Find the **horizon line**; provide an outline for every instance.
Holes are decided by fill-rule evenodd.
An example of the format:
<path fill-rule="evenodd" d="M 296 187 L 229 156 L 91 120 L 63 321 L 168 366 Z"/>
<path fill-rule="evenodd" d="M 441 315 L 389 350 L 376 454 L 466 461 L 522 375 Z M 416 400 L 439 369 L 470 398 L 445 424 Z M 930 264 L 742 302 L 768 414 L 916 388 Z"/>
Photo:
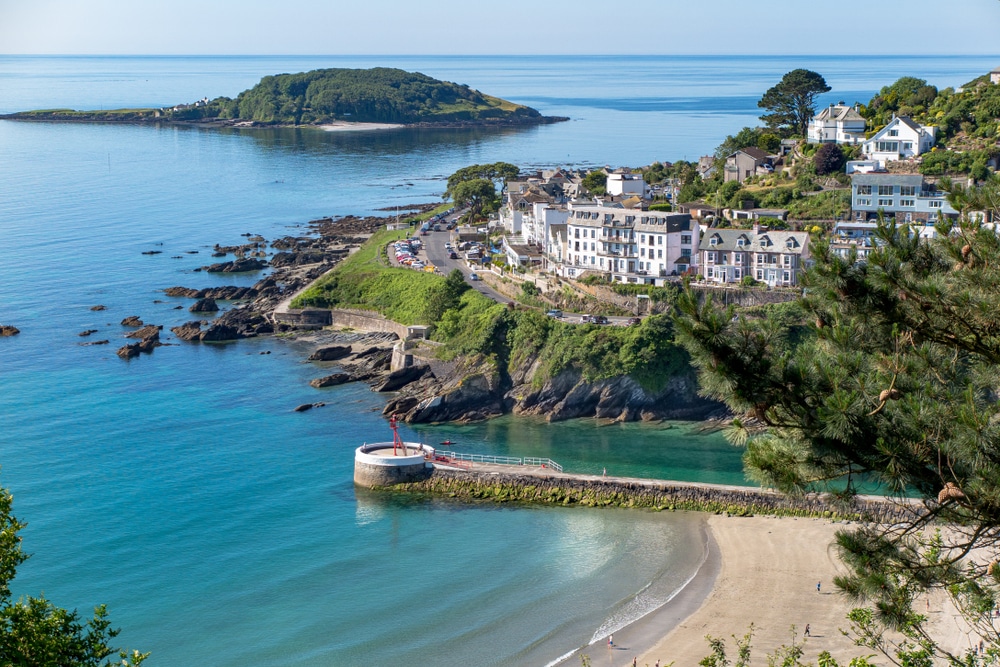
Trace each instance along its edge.
<path fill-rule="evenodd" d="M 1000 57 L 1000 53 L 885 53 L 849 55 L 841 53 L 798 53 L 776 54 L 735 53 L 693 54 L 687 53 L 612 53 L 604 54 L 586 53 L 582 54 L 562 53 L 511 54 L 495 53 L 488 54 L 436 53 L 432 54 L 406 53 L 344 53 L 336 54 L 256 53 L 106 53 L 10 53 L 0 52 L 0 57 L 90 57 L 99 58 L 106 57 L 191 58 L 325 58 L 352 57 L 418 57 L 441 58 L 495 58 L 499 57 L 520 59 L 541 57 L 602 59 L 607 58 L 664 57 L 713 58 L 748 57 L 758 59 L 771 59 L 797 57 L 851 58 L 933 58 Z"/>

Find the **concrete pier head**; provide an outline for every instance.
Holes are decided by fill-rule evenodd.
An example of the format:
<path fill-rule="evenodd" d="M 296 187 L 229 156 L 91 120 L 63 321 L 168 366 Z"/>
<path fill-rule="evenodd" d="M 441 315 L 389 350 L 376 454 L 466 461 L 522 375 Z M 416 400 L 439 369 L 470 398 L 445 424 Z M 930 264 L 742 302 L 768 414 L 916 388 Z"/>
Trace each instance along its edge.
<path fill-rule="evenodd" d="M 397 447 L 394 453 L 393 442 L 364 444 L 356 450 L 355 460 L 354 481 L 356 485 L 368 488 L 388 486 L 397 484 L 419 482 L 428 479 L 433 471 L 433 466 L 429 459 L 433 459 L 435 450 L 430 446 L 418 443 L 405 443 L 403 448 Z"/>

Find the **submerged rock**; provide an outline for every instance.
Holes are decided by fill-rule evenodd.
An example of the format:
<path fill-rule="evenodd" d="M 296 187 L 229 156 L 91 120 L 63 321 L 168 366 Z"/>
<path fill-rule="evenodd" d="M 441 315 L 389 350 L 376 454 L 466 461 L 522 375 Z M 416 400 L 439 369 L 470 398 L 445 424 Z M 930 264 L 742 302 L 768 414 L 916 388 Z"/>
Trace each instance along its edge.
<path fill-rule="evenodd" d="M 143 321 L 137 316 L 130 316 L 123 319 L 120 323 L 123 326 L 140 327 L 144 326 Z"/>
<path fill-rule="evenodd" d="M 17 327 L 10 325 L 0 325 L 0 336 L 4 336 L 4 337 L 17 335 L 21 332 Z"/>
<path fill-rule="evenodd" d="M 219 308 L 216 302 L 213 298 L 203 298 L 199 300 L 189 308 L 189 312 L 218 312 Z"/>

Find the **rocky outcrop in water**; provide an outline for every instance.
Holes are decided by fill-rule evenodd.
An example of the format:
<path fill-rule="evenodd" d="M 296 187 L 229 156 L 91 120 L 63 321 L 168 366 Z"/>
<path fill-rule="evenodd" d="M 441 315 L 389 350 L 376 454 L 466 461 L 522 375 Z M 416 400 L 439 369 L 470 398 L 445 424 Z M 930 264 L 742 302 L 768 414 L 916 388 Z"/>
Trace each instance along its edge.
<path fill-rule="evenodd" d="M 116 355 L 125 360 L 129 360 L 138 356 L 142 353 L 151 353 L 153 349 L 163 344 L 159 341 L 159 332 L 162 327 L 154 325 L 149 325 L 125 335 L 128 337 L 133 338 L 140 337 L 141 341 L 123 346 L 117 350 Z"/>
<path fill-rule="evenodd" d="M 213 264 L 208 266 L 202 267 L 206 272 L 213 273 L 240 273 L 245 272 L 258 271 L 268 266 L 268 262 L 262 259 L 250 258 L 242 258 L 236 260 Z"/>
<path fill-rule="evenodd" d="M 257 289 L 250 287 L 224 286 L 200 289 L 196 289 L 177 286 L 165 289 L 164 292 L 167 296 L 176 297 L 184 297 L 196 299 L 233 300 L 251 299 L 257 297 Z"/>
<path fill-rule="evenodd" d="M 139 316 L 130 316 L 123 319 L 120 323 L 122 326 L 139 327 L 145 326 L 143 322 Z"/>
<path fill-rule="evenodd" d="M 207 312 L 218 312 L 219 308 L 216 302 L 213 298 L 201 298 L 189 308 L 189 311 L 194 313 Z"/>
<path fill-rule="evenodd" d="M 17 327 L 10 325 L 0 325 L 0 336 L 5 337 L 13 336 L 17 335 L 21 332 Z"/>
<path fill-rule="evenodd" d="M 352 347 L 346 346 L 331 346 L 319 348 L 308 357 L 308 361 L 333 361 L 345 358 L 352 353 Z"/>

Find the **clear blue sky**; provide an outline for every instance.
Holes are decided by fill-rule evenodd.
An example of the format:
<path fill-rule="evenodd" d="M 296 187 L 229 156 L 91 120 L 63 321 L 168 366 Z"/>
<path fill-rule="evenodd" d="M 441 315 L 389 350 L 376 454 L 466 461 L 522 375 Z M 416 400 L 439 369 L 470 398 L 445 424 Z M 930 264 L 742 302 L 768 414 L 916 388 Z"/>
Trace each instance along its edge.
<path fill-rule="evenodd" d="M 168 0 L 0 0 L 0 54 L 260 54 L 315 55 L 338 54 L 741 54 L 833 54 L 847 52 L 881 54 L 988 54 L 1000 52 L 1000 0 L 836 0 L 828 3 L 797 0 L 591 0 L 482 2 L 477 0 Z"/>

